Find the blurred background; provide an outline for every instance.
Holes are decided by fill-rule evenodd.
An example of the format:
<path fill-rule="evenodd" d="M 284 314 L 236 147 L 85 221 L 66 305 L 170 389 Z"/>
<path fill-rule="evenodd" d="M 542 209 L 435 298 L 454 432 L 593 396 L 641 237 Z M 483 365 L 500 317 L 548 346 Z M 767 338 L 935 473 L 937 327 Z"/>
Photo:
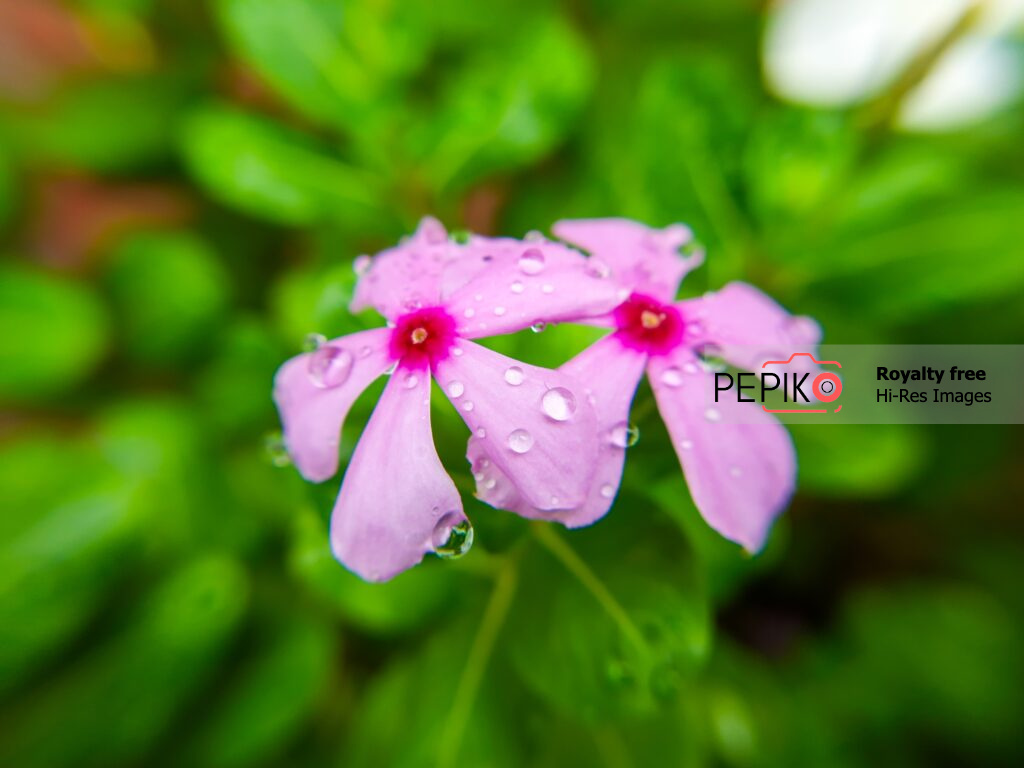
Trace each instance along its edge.
<path fill-rule="evenodd" d="M 641 439 L 629 452 L 623 489 L 609 517 L 586 531 L 543 530 L 472 500 L 462 421 L 435 396 L 434 437 L 477 529 L 474 550 L 456 562 L 433 559 L 385 585 L 365 585 L 332 560 L 325 529 L 339 480 L 307 485 L 282 456 L 270 393 L 273 371 L 313 333 L 335 336 L 380 322 L 347 314 L 355 256 L 391 245 L 430 212 L 454 229 L 520 236 L 567 216 L 631 216 L 657 226 L 687 221 L 707 248 L 707 264 L 684 285 L 686 295 L 749 279 L 796 312 L 817 316 L 830 343 L 1024 343 L 1024 49 L 1018 0 L 568 0 L 290 0 L 0 0 L 0 766 L 731 766 L 1018 766 L 1024 764 L 1024 548 L 1022 427 L 806 426 L 794 431 L 801 463 L 799 491 L 762 554 L 750 558 L 712 533 L 695 511 L 646 385 L 634 404 Z M 552 328 L 493 344 L 536 364 L 559 365 L 594 338 L 584 329 Z M 344 428 L 343 452 L 350 452 L 383 384 L 360 399 Z"/>

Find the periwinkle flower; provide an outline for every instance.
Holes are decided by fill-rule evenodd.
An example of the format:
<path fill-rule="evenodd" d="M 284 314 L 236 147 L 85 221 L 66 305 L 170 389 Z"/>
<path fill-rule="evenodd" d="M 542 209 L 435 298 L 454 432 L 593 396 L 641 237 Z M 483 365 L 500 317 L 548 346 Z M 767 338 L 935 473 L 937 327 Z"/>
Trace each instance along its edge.
<path fill-rule="evenodd" d="M 480 445 L 487 446 L 489 464 L 517 487 L 517 493 L 532 509 L 555 510 L 584 504 L 597 452 L 595 412 L 573 375 L 522 363 L 475 344 L 470 339 L 518 331 L 540 322 L 576 320 L 608 311 L 621 300 L 619 286 L 588 272 L 584 255 L 561 244 L 475 237 L 462 244 L 451 241 L 438 221 L 425 219 L 410 240 L 364 263 L 351 308 L 375 307 L 389 322 L 389 326 L 334 339 L 285 363 L 275 377 L 274 397 L 282 419 L 285 445 L 300 473 L 308 480 L 324 481 L 337 471 L 340 428 L 350 407 L 368 384 L 394 366 L 394 371 L 352 455 L 332 515 L 330 537 L 335 557 L 366 580 L 384 581 L 419 562 L 427 551 L 447 552 L 455 541 L 467 541 L 468 525 L 456 487 L 442 466 L 433 444 L 430 420 L 431 377 L 435 378 Z"/>
<path fill-rule="evenodd" d="M 811 319 L 793 317 L 773 300 L 749 284 L 735 282 L 701 298 L 674 301 L 683 277 L 702 262 L 699 254 L 683 258 L 678 249 L 691 238 L 689 230 L 679 224 L 659 231 L 624 219 L 561 221 L 554 228 L 555 235 L 591 253 L 590 271 L 605 274 L 623 289 L 627 297 L 603 319 L 614 331 L 559 368 L 585 384 L 587 400 L 597 408 L 599 451 L 588 497 L 583 504 L 556 512 L 531 506 L 513 478 L 504 477 L 492 462 L 492 446 L 471 436 L 468 456 L 475 469 L 482 469 L 486 482 L 477 486 L 479 495 L 492 505 L 515 511 L 524 516 L 560 521 L 569 527 L 587 526 L 607 513 L 618 491 L 630 434 L 629 409 L 641 377 L 646 372 L 697 509 L 714 530 L 754 552 L 761 548 L 772 523 L 795 491 L 796 456 L 788 431 L 758 404 L 726 399 L 711 406 L 708 401 L 714 374 L 712 355 L 747 370 L 755 369 L 776 350 L 814 351 L 821 331 Z"/>

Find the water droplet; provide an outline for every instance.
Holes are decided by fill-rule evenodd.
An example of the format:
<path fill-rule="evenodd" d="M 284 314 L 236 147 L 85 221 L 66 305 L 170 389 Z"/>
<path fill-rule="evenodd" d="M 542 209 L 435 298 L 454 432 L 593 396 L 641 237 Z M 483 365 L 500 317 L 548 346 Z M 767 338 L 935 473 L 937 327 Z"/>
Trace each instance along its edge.
<path fill-rule="evenodd" d="M 465 388 L 463 384 L 459 381 L 453 381 L 448 384 L 447 391 L 450 397 L 457 399 L 463 395 Z"/>
<path fill-rule="evenodd" d="M 720 421 L 721 417 L 721 413 L 716 409 L 710 406 L 705 412 L 705 419 L 710 422 L 716 422 Z"/>
<path fill-rule="evenodd" d="M 314 352 L 326 343 L 327 339 L 324 335 L 316 333 L 308 333 L 304 339 L 302 348 L 305 353 Z"/>
<path fill-rule="evenodd" d="M 483 484 L 483 488 L 486 490 L 493 490 L 497 484 L 497 480 L 493 477 L 488 477 Z"/>
<path fill-rule="evenodd" d="M 552 294 L 555 289 L 553 285 L 545 283 L 542 287 L 542 293 L 547 294 Z"/>
<path fill-rule="evenodd" d="M 717 345 L 709 343 L 699 345 L 695 350 L 705 370 L 711 372 L 717 372 L 726 370 L 726 364 L 722 356 L 722 349 Z"/>
<path fill-rule="evenodd" d="M 283 436 L 280 432 L 274 432 L 267 434 L 264 438 L 264 450 L 268 460 L 273 466 L 281 468 L 289 466 L 291 462 Z"/>
<path fill-rule="evenodd" d="M 474 409 L 474 405 L 472 401 L 466 400 L 462 405 L 462 409 L 466 412 L 470 412 Z"/>
<path fill-rule="evenodd" d="M 528 248 L 520 256 L 518 262 L 519 269 L 525 274 L 530 275 L 535 275 L 540 273 L 545 268 L 545 258 L 542 252 L 536 248 Z"/>
<path fill-rule="evenodd" d="M 550 503 L 553 507 L 557 507 L 557 506 L 560 502 L 560 501 L 559 497 L 552 495 L 550 498 Z"/>
<path fill-rule="evenodd" d="M 486 438 L 487 433 L 484 427 L 479 427 L 475 432 L 476 436 L 481 439 Z"/>
<path fill-rule="evenodd" d="M 666 386 L 675 388 L 681 386 L 683 383 L 683 376 L 682 371 L 677 367 L 673 366 L 664 370 L 661 375 L 661 380 Z"/>
<path fill-rule="evenodd" d="M 332 345 L 324 345 L 311 354 L 308 364 L 308 372 L 311 380 L 314 385 L 321 388 L 330 388 L 340 386 L 347 381 L 351 373 L 354 361 L 353 356 L 348 350 Z"/>
<path fill-rule="evenodd" d="M 679 446 L 684 450 L 688 450 L 692 449 L 693 445 L 692 441 L 684 439 L 680 441 Z"/>
<path fill-rule="evenodd" d="M 369 346 L 364 346 L 360 351 L 360 357 L 365 358 L 370 355 L 372 351 Z"/>
<path fill-rule="evenodd" d="M 614 485 L 610 484 L 605 484 L 601 486 L 600 491 L 601 496 L 605 498 L 612 498 L 615 493 L 615 489 Z"/>
<path fill-rule="evenodd" d="M 493 311 L 496 316 L 503 316 L 506 312 L 506 308 L 502 306 L 496 306 Z"/>
<path fill-rule="evenodd" d="M 479 293 L 478 293 L 474 295 L 474 300 L 478 302 L 482 301 L 484 297 L 483 298 L 483 294 Z"/>
<path fill-rule="evenodd" d="M 699 372 L 699 367 L 693 363 L 689 362 L 684 364 L 683 369 L 687 374 L 694 374 Z"/>
<path fill-rule="evenodd" d="M 443 559 L 455 559 L 463 556 L 471 549 L 474 537 L 474 530 L 469 520 L 460 512 L 453 511 L 442 516 L 436 524 L 432 536 L 432 545 L 436 554 Z"/>
<path fill-rule="evenodd" d="M 534 230 L 530 230 L 525 234 L 524 239 L 528 242 L 545 242 L 545 236 L 540 231 Z"/>
<path fill-rule="evenodd" d="M 468 308 L 464 310 L 464 316 L 467 318 L 472 318 L 475 314 L 475 310 L 472 308 Z"/>
<path fill-rule="evenodd" d="M 547 325 L 544 321 L 538 321 L 530 326 L 530 330 L 535 333 L 541 333 L 546 329 Z"/>
<path fill-rule="evenodd" d="M 569 420 L 576 410 L 576 399 L 572 392 L 562 387 L 556 387 L 546 391 L 542 397 L 542 409 L 545 415 L 551 419 L 560 422 Z"/>
<path fill-rule="evenodd" d="M 353 266 L 353 270 L 357 276 L 362 276 L 369 270 L 372 260 L 370 256 L 364 254 L 355 258 L 352 265 Z"/>
<path fill-rule="evenodd" d="M 470 233 L 465 230 L 457 230 L 450 233 L 450 239 L 457 244 L 464 245 L 469 243 L 470 239 Z"/>
<path fill-rule="evenodd" d="M 534 438 L 529 432 L 523 429 L 517 429 L 509 434 L 507 441 L 509 448 L 514 452 L 518 454 L 524 454 L 530 450 L 534 443 Z"/>
<path fill-rule="evenodd" d="M 703 336 L 706 331 L 704 324 L 699 320 L 693 320 L 688 323 L 686 327 L 688 335 L 695 337 Z"/>
<path fill-rule="evenodd" d="M 512 283 L 510 287 L 511 292 L 517 294 L 521 294 L 524 290 L 524 286 L 522 282 L 517 280 Z"/>
<path fill-rule="evenodd" d="M 587 260 L 585 269 L 586 273 L 591 276 L 603 279 L 608 277 L 611 273 L 611 270 L 606 263 L 598 259 L 592 257 Z"/>
<path fill-rule="evenodd" d="M 453 347 L 455 348 L 452 348 L 451 352 L 453 356 L 459 357 L 463 355 L 463 351 L 462 349 L 458 347 Z"/>
<path fill-rule="evenodd" d="M 404 376 L 403 382 L 403 386 L 407 389 L 411 389 L 415 388 L 419 384 L 419 380 L 418 376 L 414 373 L 409 373 Z"/>
<path fill-rule="evenodd" d="M 478 483 L 480 483 L 484 480 L 485 476 L 483 472 L 478 471 L 473 473 L 474 480 Z"/>
<path fill-rule="evenodd" d="M 609 438 L 614 445 L 621 448 L 628 448 L 636 445 L 640 437 L 639 428 L 635 425 L 630 424 L 626 422 L 622 422 L 612 427 L 609 433 Z"/>
<path fill-rule="evenodd" d="M 505 371 L 504 378 L 509 385 L 518 386 L 522 384 L 525 379 L 525 375 L 523 369 L 517 366 L 511 366 Z"/>
<path fill-rule="evenodd" d="M 738 467 L 735 466 L 730 468 L 729 472 L 732 477 L 737 478 L 742 475 L 742 470 Z"/>

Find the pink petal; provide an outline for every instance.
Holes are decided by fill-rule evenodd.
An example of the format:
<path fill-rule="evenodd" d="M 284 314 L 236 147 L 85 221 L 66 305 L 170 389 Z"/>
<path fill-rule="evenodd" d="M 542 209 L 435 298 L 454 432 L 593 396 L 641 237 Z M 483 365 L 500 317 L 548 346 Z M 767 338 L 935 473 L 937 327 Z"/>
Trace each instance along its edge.
<path fill-rule="evenodd" d="M 764 412 L 759 403 L 739 403 L 732 399 L 713 403 L 713 376 L 697 366 L 691 350 L 680 348 L 670 356 L 652 358 L 648 366 L 648 375 L 663 418 L 684 471 L 695 505 L 709 525 L 725 537 L 739 543 L 752 552 L 761 549 L 773 520 L 785 507 L 794 491 L 796 478 L 796 457 L 791 439 L 785 428 L 770 414 Z"/>
<path fill-rule="evenodd" d="M 280 367 L 274 379 L 274 398 L 282 422 L 285 444 L 296 467 L 307 480 L 319 482 L 331 477 L 337 470 L 340 430 L 350 407 L 366 387 L 391 365 L 387 350 L 390 331 L 381 327 L 332 340 L 316 351 L 294 357 Z"/>
<path fill-rule="evenodd" d="M 580 320 L 605 314 L 619 304 L 628 294 L 604 273 L 592 270 L 585 256 L 561 244 L 548 242 L 490 241 L 495 247 L 478 253 L 476 258 L 494 256 L 486 268 L 474 270 L 472 277 L 450 295 L 445 303 L 447 311 L 458 321 L 460 335 L 469 338 L 498 335 L 522 330 L 540 322 L 549 323 Z M 466 269 L 461 263 L 452 269 Z"/>
<path fill-rule="evenodd" d="M 700 265 L 704 257 L 699 253 L 683 258 L 678 249 L 692 239 L 692 233 L 686 225 L 677 224 L 658 230 L 627 219 L 599 219 L 561 220 L 551 228 L 557 236 L 588 251 L 592 259 L 609 268 L 613 279 L 633 292 L 645 294 L 666 302 L 673 301 L 684 276 Z"/>
<path fill-rule="evenodd" d="M 581 385 L 567 374 L 522 363 L 470 342 L 461 342 L 458 348 L 463 354 L 451 356 L 437 365 L 436 378 L 486 452 L 488 461 L 514 484 L 526 503 L 541 510 L 566 509 L 578 506 L 586 498 L 597 449 L 595 413 Z M 483 490 L 487 490 L 487 477 L 478 480 Z M 482 492 L 485 501 L 491 495 Z"/>
<path fill-rule="evenodd" d="M 440 302 L 442 273 L 449 262 L 458 257 L 457 246 L 449 240 L 444 227 L 435 219 L 428 217 L 422 220 L 415 234 L 396 247 L 383 251 L 372 258 L 357 283 L 349 309 L 356 313 L 372 306 L 389 319 L 393 319 L 411 307 L 436 305 Z"/>
<path fill-rule="evenodd" d="M 438 459 L 432 437 L 430 421 L 430 378 L 425 372 L 411 373 L 399 369 L 391 378 L 364 431 L 348 466 L 331 519 L 331 543 L 335 555 L 346 567 L 368 581 L 385 581 L 416 564 L 439 543 L 434 537 L 445 538 L 448 527 L 465 519 L 459 494 Z"/>
<path fill-rule="evenodd" d="M 816 353 L 821 336 L 821 329 L 812 318 L 793 316 L 771 298 L 753 286 L 740 282 L 732 282 L 718 291 L 699 298 L 680 302 L 678 306 L 687 322 L 687 329 L 691 342 L 695 344 L 706 342 L 718 347 L 724 359 L 743 370 L 758 371 L 766 360 L 787 360 L 794 351 Z M 799 359 L 792 364 L 794 369 L 809 370 L 815 367 L 801 364 Z"/>

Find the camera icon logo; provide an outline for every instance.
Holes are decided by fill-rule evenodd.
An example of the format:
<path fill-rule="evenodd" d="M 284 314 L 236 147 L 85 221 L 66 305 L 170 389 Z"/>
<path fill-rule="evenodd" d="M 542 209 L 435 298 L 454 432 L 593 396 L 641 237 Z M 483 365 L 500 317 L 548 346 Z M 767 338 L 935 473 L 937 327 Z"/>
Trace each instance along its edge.
<path fill-rule="evenodd" d="M 777 389 L 781 384 L 784 388 L 789 374 L 802 385 L 809 373 L 798 379 L 799 371 L 814 370 L 811 366 L 834 366 L 838 369 L 843 368 L 840 362 L 834 360 L 830 361 L 818 360 L 809 352 L 795 352 L 786 360 L 769 360 L 762 363 L 762 380 L 773 376 L 776 382 L 775 387 L 765 387 L 766 390 Z M 820 405 L 829 406 L 841 397 L 843 387 L 842 380 L 835 371 L 826 370 L 817 374 L 811 384 L 811 392 Z M 770 409 L 762 403 L 763 410 L 770 413 L 830 413 L 829 407 L 816 408 Z M 763 371 L 770 365 L 781 366 L 791 366 L 781 374 Z M 793 400 L 797 401 L 796 393 L 804 394 L 796 385 Z M 840 403 L 830 412 L 837 413 L 843 408 Z M 812 402 L 804 395 L 804 401 Z"/>

